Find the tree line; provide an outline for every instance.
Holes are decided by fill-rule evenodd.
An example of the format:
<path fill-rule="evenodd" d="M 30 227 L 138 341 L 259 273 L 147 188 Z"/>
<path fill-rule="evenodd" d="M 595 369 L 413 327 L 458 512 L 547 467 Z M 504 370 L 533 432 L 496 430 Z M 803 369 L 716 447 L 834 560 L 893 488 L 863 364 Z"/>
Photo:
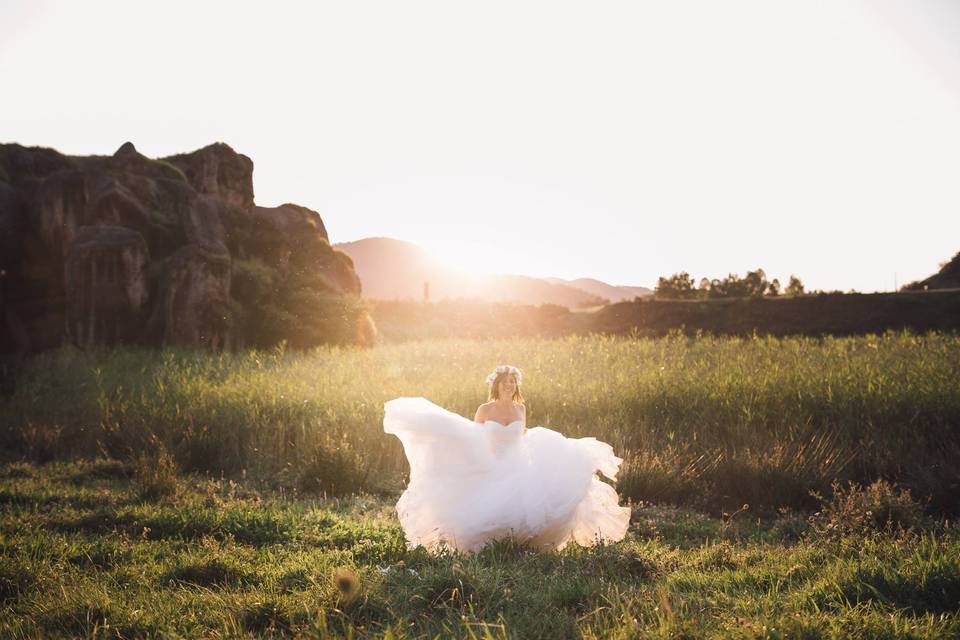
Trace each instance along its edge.
<path fill-rule="evenodd" d="M 748 271 L 744 277 L 732 273 L 722 279 L 701 278 L 699 286 L 695 286 L 694 278 L 686 272 L 677 273 L 667 277 L 660 276 L 654 290 L 655 297 L 665 299 L 701 299 L 712 298 L 757 297 L 797 296 L 805 294 L 804 285 L 798 277 L 791 275 L 786 288 L 782 288 L 779 279 L 768 280 L 763 269 Z"/>

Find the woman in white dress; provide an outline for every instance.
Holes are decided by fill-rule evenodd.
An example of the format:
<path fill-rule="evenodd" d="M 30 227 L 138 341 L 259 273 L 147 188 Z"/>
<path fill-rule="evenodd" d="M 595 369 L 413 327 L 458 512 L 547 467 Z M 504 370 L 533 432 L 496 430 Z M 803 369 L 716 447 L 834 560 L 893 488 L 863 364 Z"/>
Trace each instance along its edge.
<path fill-rule="evenodd" d="M 516 367 L 501 364 L 487 378 L 490 400 L 478 408 L 473 421 L 418 397 L 403 397 L 385 402 L 384 431 L 400 438 L 410 467 L 410 480 L 396 507 L 409 549 L 421 545 L 433 551 L 446 547 L 462 551 L 477 551 L 489 541 L 507 537 L 539 547 L 561 549 L 572 540 L 584 546 L 623 539 L 629 525 L 630 507 L 621 507 L 615 490 L 596 476 L 597 471 L 614 481 L 622 460 L 615 455 L 611 446 L 592 437 L 574 439 L 542 426 L 526 429 L 526 410 L 520 387 L 523 373 Z"/>

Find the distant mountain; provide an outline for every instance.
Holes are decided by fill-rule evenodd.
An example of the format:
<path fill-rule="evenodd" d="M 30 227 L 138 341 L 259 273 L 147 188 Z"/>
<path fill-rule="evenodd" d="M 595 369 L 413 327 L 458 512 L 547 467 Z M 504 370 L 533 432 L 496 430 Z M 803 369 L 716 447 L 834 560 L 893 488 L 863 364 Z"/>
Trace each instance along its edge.
<path fill-rule="evenodd" d="M 613 303 L 624 301 L 631 301 L 635 298 L 652 295 L 653 291 L 649 288 L 637 286 L 624 286 L 612 285 L 596 279 L 588 278 L 581 278 L 573 280 L 565 280 L 557 278 L 546 278 L 546 280 L 554 284 L 561 284 L 573 287 L 599 297 L 608 299 Z"/>
<path fill-rule="evenodd" d="M 447 267 L 436 260 L 424 249 L 412 243 L 384 237 L 376 237 L 333 245 L 352 257 L 355 270 L 361 280 L 363 297 L 378 299 L 407 299 L 422 300 L 424 296 L 424 283 L 429 283 L 429 299 L 433 301 L 445 299 L 476 299 L 499 302 L 520 302 L 530 304 L 552 303 L 572 308 L 600 305 L 613 298 L 595 292 L 604 291 L 616 292 L 621 289 L 650 291 L 640 287 L 613 287 L 597 280 L 582 279 L 582 282 L 591 283 L 591 290 L 562 281 L 517 275 L 471 274 Z M 617 293 L 616 299 L 634 298 Z"/>

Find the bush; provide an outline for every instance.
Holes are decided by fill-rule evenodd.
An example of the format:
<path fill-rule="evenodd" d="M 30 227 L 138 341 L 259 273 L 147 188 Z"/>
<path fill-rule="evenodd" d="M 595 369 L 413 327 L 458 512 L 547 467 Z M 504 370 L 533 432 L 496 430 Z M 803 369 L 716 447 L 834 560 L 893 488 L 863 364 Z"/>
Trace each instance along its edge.
<path fill-rule="evenodd" d="M 907 489 L 897 489 L 887 481 L 880 479 L 865 488 L 851 481 L 845 490 L 837 481 L 832 484 L 832 496 L 827 500 L 815 491 L 810 493 L 821 502 L 821 509 L 808 519 L 814 532 L 830 538 L 840 538 L 848 536 L 859 536 L 882 532 L 888 533 L 903 532 L 924 528 L 924 518 L 922 506 L 914 500 Z"/>
<path fill-rule="evenodd" d="M 162 442 L 153 437 L 149 449 L 137 453 L 134 457 L 134 478 L 133 485 L 137 496 L 143 500 L 155 500 L 176 494 L 179 487 L 178 469 L 174 459 Z"/>

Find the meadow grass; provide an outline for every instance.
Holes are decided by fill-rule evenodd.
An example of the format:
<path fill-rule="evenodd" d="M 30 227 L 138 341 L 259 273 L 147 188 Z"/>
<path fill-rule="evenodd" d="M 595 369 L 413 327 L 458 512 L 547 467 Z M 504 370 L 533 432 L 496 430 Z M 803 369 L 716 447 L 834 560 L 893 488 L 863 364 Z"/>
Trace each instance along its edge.
<path fill-rule="evenodd" d="M 189 638 L 577 638 L 960 638 L 960 537 L 952 523 L 940 522 L 896 533 L 864 529 L 838 537 L 822 536 L 794 513 L 762 523 L 743 514 L 723 520 L 681 508 L 634 504 L 631 527 L 624 541 L 588 548 L 572 545 L 559 552 L 538 551 L 507 540 L 492 543 L 476 555 L 407 549 L 393 509 L 394 499 L 360 493 L 338 498 L 295 497 L 252 480 L 238 482 L 190 474 L 177 476 L 172 492 L 145 500 L 135 479 L 144 472 L 134 463 L 98 460 L 38 465 L 20 462 L 0 465 L 0 638 Z"/>
<path fill-rule="evenodd" d="M 911 490 L 931 511 L 956 512 L 960 477 L 960 337 L 948 334 L 914 334 L 906 331 L 846 338 L 669 336 L 657 339 L 587 336 L 554 339 L 436 340 L 379 346 L 369 350 L 330 347 L 301 352 L 283 350 L 220 353 L 126 349 L 87 353 L 66 349 L 35 356 L 21 374 L 15 395 L 3 405 L 0 432 L 5 448 L 33 461 L 102 456 L 119 459 L 167 455 L 181 470 L 262 476 L 287 489 L 332 495 L 361 491 L 393 494 L 405 485 L 407 468 L 399 440 L 382 432 L 383 402 L 397 396 L 421 396 L 469 418 L 487 395 L 482 380 L 494 365 L 507 361 L 523 368 L 529 426 L 545 425 L 572 437 L 594 436 L 611 444 L 624 461 L 616 486 L 623 498 L 693 506 L 718 514 L 733 512 L 746 503 L 755 512 L 816 507 L 811 491 L 829 494 L 833 482 L 891 480 Z"/>
<path fill-rule="evenodd" d="M 0 464 L 0 637 L 609 638 L 959 638 L 960 627 L 960 537 L 949 518 L 957 506 L 960 337 L 939 334 L 890 333 L 856 338 L 570 337 L 553 340 L 438 340 L 356 349 L 222 353 L 123 349 L 96 354 L 64 349 L 31 359 L 0 416 L 6 464 Z M 408 471 L 398 440 L 381 432 L 384 400 L 417 394 L 469 417 L 486 395 L 480 380 L 502 361 L 523 367 L 530 426 L 545 425 L 571 436 L 597 436 L 625 458 L 616 487 L 633 514 L 626 539 L 613 544 L 548 553 L 507 540 L 493 542 L 476 555 L 408 549 L 393 508 Z"/>

